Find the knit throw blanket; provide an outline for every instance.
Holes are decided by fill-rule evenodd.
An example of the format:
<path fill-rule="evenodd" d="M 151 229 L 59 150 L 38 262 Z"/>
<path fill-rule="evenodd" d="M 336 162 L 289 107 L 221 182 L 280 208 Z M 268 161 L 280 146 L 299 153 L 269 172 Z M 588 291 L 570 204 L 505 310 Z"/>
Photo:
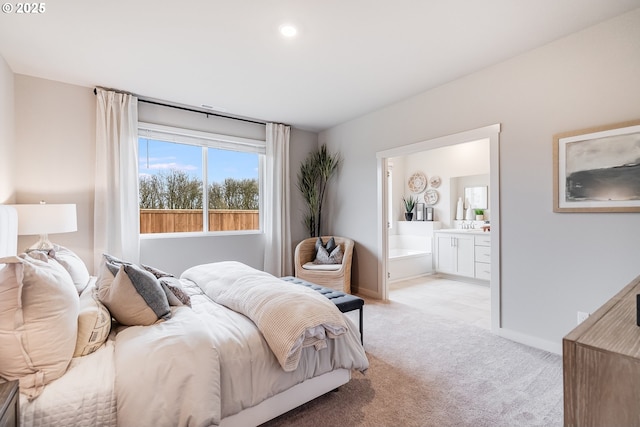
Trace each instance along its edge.
<path fill-rule="evenodd" d="M 199 265 L 186 270 L 181 277 L 195 282 L 213 301 L 248 317 L 256 324 L 284 371 L 289 372 L 297 368 L 303 348 L 313 346 L 317 351 L 326 348 L 326 339 L 333 339 L 347 332 L 347 325 L 342 315 L 335 305 L 325 297 L 314 290 L 283 281 L 265 272 L 257 270 L 238 262 L 226 261 L 215 263 Z"/>

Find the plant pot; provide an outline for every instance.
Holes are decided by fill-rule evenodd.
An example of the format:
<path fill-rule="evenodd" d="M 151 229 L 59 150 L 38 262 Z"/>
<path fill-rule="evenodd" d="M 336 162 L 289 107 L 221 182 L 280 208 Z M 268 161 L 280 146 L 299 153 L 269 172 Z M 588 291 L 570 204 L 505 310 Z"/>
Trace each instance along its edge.
<path fill-rule="evenodd" d="M 407 212 L 403 215 L 405 215 L 405 220 L 408 221 L 412 221 L 413 217 L 413 212 Z"/>
<path fill-rule="evenodd" d="M 482 221 L 484 218 L 484 216 L 482 215 L 476 215 L 475 218 L 477 221 Z"/>

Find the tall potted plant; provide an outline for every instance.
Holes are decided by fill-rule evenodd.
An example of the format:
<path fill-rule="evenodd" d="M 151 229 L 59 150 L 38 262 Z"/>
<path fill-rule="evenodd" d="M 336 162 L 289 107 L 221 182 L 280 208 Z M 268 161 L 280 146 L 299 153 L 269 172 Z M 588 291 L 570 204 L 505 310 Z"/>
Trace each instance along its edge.
<path fill-rule="evenodd" d="M 338 153 L 329 153 L 325 143 L 317 150 L 310 153 L 301 165 L 297 176 L 298 180 L 298 188 L 301 192 L 307 204 L 307 210 L 303 218 L 303 220 L 309 232 L 310 237 L 321 236 L 322 218 L 322 214 L 323 204 L 328 182 L 335 173 L 340 163 L 340 158 Z"/>

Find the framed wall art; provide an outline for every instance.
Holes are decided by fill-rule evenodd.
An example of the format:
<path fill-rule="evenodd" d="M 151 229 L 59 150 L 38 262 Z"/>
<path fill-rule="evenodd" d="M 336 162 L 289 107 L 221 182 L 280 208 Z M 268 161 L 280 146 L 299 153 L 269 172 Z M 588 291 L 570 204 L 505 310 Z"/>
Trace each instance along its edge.
<path fill-rule="evenodd" d="M 554 200 L 554 212 L 640 212 L 640 120 L 559 134 L 554 136 L 553 146 Z"/>

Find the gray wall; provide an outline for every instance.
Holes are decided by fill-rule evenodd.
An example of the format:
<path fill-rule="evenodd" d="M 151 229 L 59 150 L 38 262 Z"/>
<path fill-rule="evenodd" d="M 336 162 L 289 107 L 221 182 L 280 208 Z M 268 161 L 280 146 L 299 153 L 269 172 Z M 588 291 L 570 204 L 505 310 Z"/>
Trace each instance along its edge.
<path fill-rule="evenodd" d="M 333 217 L 334 233 L 355 238 L 357 257 L 354 274 L 355 287 L 366 292 L 376 292 L 378 278 L 376 152 L 497 123 L 503 124 L 500 140 L 502 307 L 503 333 L 545 347 L 559 348 L 561 338 L 576 325 L 576 311 L 593 311 L 640 273 L 640 213 L 594 214 L 552 213 L 552 138 L 556 133 L 640 118 L 640 8 L 630 13 L 559 40 L 538 49 L 320 133 L 319 142 L 341 151 L 344 161 L 340 179 L 331 196 L 338 206 Z"/>
<path fill-rule="evenodd" d="M 93 265 L 93 217 L 95 142 L 95 98 L 92 88 L 78 86 L 22 75 L 14 75 L 2 67 L 3 60 L 0 64 L 0 84 L 10 89 L 11 81 L 15 78 L 15 89 L 8 92 L 15 95 L 15 144 L 3 133 L 0 155 L 5 153 L 14 167 L 13 175 L 0 167 L 0 192 L 7 182 L 13 182 L 6 192 L 6 201 L 20 203 L 37 203 L 40 199 L 52 203 L 76 203 L 78 210 L 78 232 L 51 236 L 51 240 L 68 247 L 80 255 L 88 266 Z M 237 259 L 257 268 L 262 268 L 264 250 L 263 235 L 258 233 L 244 235 L 200 236 L 181 239 L 173 238 L 159 238 L 143 239 L 141 243 L 141 261 L 176 274 L 195 264 L 230 259 Z M 264 138 L 264 126 L 242 125 L 236 121 L 220 119 L 206 119 L 201 115 L 173 112 L 167 113 L 166 109 L 152 107 L 141 103 L 139 119 L 158 123 L 188 126 L 201 130 L 212 130 L 211 123 L 215 132 L 250 138 Z M 300 160 L 317 147 L 317 134 L 292 128 L 290 143 L 292 207 L 299 210 L 303 203 L 295 186 L 295 176 Z M 294 243 L 306 237 L 302 226 L 294 220 L 292 226 L 292 238 Z M 11 105 L 5 108 L 4 96 L 0 108 L 0 119 L 13 123 Z M 19 237 L 19 248 L 25 249 L 37 240 L 37 236 Z M 292 218 L 297 218 L 294 208 Z M 11 200 L 11 194 L 15 194 L 15 200 Z"/>

